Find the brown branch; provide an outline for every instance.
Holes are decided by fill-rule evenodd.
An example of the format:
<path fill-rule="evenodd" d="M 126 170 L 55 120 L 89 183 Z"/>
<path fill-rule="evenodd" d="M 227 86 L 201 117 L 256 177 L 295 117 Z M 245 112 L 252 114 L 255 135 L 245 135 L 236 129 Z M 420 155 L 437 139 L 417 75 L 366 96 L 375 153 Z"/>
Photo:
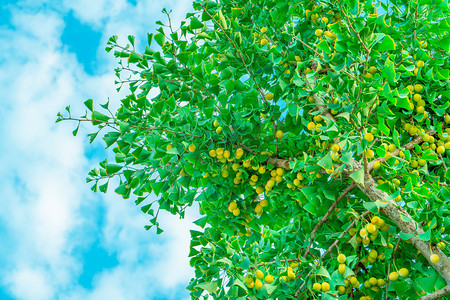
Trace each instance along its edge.
<path fill-rule="evenodd" d="M 363 218 L 369 214 L 370 214 L 370 211 L 367 211 L 362 214 L 356 219 L 352 221 L 352 223 L 340 234 L 329 248 L 323 253 L 319 259 L 321 259 L 331 252 L 332 249 L 337 246 L 338 243 L 340 238 L 341 238 L 350 231 L 351 228 L 355 226 L 356 221 Z M 311 275 L 314 270 L 315 269 L 311 269 L 311 271 L 304 277 L 305 279 L 304 283 L 297 289 L 294 295 L 294 298 L 297 298 L 299 294 L 303 288 L 306 284 L 307 278 Z"/>
<path fill-rule="evenodd" d="M 415 144 L 420 144 L 423 140 L 421 136 L 416 135 L 416 137 L 412 140 L 406 144 L 402 147 L 391 153 L 392 156 L 397 156 L 403 148 L 404 149 L 409 150 L 413 148 Z M 378 161 L 378 162 L 383 163 L 387 161 L 387 159 L 383 158 L 379 158 L 370 162 L 368 168 L 368 170 L 369 174 L 370 172 L 373 168 L 373 164 Z M 430 135 L 434 135 L 438 132 L 431 130 L 426 133 L 426 134 Z"/>
<path fill-rule="evenodd" d="M 450 285 L 447 285 L 447 286 L 443 288 L 428 295 L 424 296 L 418 299 L 421 300 L 429 300 L 438 299 L 447 295 L 450 294 Z"/>
<path fill-rule="evenodd" d="M 450 284 L 450 259 L 434 245 L 430 248 L 428 244 L 420 239 L 418 235 L 422 234 L 425 232 L 422 226 L 416 221 L 415 221 L 407 211 L 392 200 L 387 200 L 388 194 L 376 188 L 376 184 L 372 177 L 370 176 L 365 179 L 365 184 L 363 185 L 357 183 L 358 188 L 367 196 L 370 201 L 375 201 L 380 200 L 388 205 L 380 208 L 380 211 L 393 221 L 401 231 L 407 234 L 413 234 L 410 240 L 414 247 L 420 251 L 420 252 L 429 263 L 444 279 L 449 286 Z M 439 263 L 433 263 L 430 258 L 431 254 L 438 254 L 440 259 Z M 360 163 L 354 160 L 354 169 L 358 170 L 362 167 Z M 411 221 L 404 221 L 405 217 Z"/>
<path fill-rule="evenodd" d="M 299 39 L 295 36 L 293 36 L 294 38 L 295 39 L 299 41 L 301 43 L 306 47 L 312 51 L 318 56 L 321 57 L 319 52 L 318 52 L 314 49 L 301 40 Z"/>
<path fill-rule="evenodd" d="M 315 226 L 310 235 L 310 242 L 304 254 L 303 255 L 304 259 L 309 253 L 309 251 L 313 243 L 315 236 L 316 233 L 322 224 L 327 220 L 329 216 L 342 199 L 352 190 L 357 186 L 353 184 L 349 186 L 343 191 L 343 192 L 330 207 L 326 214 L 323 217 L 316 226 Z"/>

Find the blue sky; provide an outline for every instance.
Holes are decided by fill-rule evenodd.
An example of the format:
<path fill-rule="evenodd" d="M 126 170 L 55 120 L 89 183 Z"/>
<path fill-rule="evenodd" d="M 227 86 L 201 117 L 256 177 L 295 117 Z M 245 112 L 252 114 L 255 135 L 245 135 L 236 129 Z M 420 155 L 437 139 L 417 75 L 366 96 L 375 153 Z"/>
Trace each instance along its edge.
<path fill-rule="evenodd" d="M 103 50 L 110 35 L 118 35 L 120 41 L 125 42 L 129 34 L 136 36 L 137 46 L 143 48 L 147 32 L 155 31 L 155 21 L 163 19 L 162 8 L 172 9 L 175 22 L 180 22 L 191 7 L 191 1 L 119 0 L 24 0 L 1 0 L 0 5 L 0 88 L 2 92 L 0 98 L 0 188 L 1 192 L 0 229 L 0 299 L 190 299 L 185 287 L 194 273 L 188 263 L 189 229 L 194 228 L 195 210 L 184 220 L 165 214 L 159 219 L 165 234 L 156 237 L 155 232 L 143 230 L 149 220 L 131 200 L 124 200 L 113 193 L 103 194 L 92 193 L 85 181 L 86 173 L 108 155 L 100 139 L 91 146 L 86 136 L 90 128 L 81 127 L 77 138 L 70 134 L 76 125 L 64 122 L 55 125 L 56 113 L 71 104 L 73 115 L 84 114 L 83 101 L 91 97 L 97 103 L 104 103 L 109 98 L 115 106 L 127 92 L 116 93 L 114 85 L 114 71 L 116 60 Z"/>

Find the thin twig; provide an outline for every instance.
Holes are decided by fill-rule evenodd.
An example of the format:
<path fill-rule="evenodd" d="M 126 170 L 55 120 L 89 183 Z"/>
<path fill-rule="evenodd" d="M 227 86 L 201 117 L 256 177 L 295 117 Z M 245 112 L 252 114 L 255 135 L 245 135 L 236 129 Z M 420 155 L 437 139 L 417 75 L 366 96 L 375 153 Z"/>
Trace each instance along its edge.
<path fill-rule="evenodd" d="M 320 259 L 324 258 L 327 254 L 331 252 L 331 251 L 338 243 L 340 238 L 341 238 L 346 234 L 347 234 L 352 227 L 354 227 L 355 224 L 358 219 L 362 219 L 363 218 L 369 214 L 370 214 L 370 211 L 366 211 L 357 218 L 357 219 L 353 220 L 351 224 L 338 236 L 333 244 L 323 253 L 319 259 Z M 305 280 L 301 286 L 297 289 L 294 295 L 294 298 L 297 298 L 300 292 L 306 284 L 307 278 L 311 275 L 314 270 L 315 269 L 311 269 L 311 271 L 305 276 Z"/>
<path fill-rule="evenodd" d="M 313 243 L 315 236 L 316 233 L 322 224 L 327 220 L 329 216 L 342 199 L 352 190 L 357 186 L 353 184 L 349 186 L 344 190 L 344 191 L 336 200 L 330 207 L 326 214 L 323 217 L 316 226 L 315 226 L 310 235 L 310 242 L 304 254 L 303 255 L 304 259 L 309 253 L 309 251 Z"/>

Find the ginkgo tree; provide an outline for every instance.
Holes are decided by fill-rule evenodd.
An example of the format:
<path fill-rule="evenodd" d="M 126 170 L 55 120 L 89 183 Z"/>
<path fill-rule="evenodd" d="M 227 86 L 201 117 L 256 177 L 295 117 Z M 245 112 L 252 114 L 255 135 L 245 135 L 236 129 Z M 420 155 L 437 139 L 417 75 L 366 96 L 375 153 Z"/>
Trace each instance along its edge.
<path fill-rule="evenodd" d="M 135 46 L 135 37 L 129 36 L 127 45 L 120 45 L 116 36 L 110 37 L 106 51 L 113 51 L 120 62 L 116 70 L 118 89 L 128 88 L 129 93 L 113 113 L 106 103 L 97 108 L 92 100 L 86 100 L 87 113 L 81 118 L 72 117 L 69 107 L 57 120 L 89 121 L 95 129 L 89 136 L 92 142 L 100 133 L 116 161 L 105 160 L 87 176 L 93 191 L 106 192 L 109 186 L 125 198 L 132 198 L 151 219 L 147 229 L 155 227 L 159 234 L 158 213 L 163 210 L 184 217 L 187 208 L 198 202 L 202 217 L 195 222 L 199 229 L 191 231 L 190 262 L 196 273 L 188 287 L 193 299 L 205 298 L 224 299 L 437 299 L 450 293 L 449 229 L 450 225 L 450 108 L 450 8 L 447 0 L 334 1 L 218 0 L 214 1 L 196 1 L 179 28 L 173 26 L 169 14 L 156 33 L 148 34 L 148 45 L 140 52 Z"/>

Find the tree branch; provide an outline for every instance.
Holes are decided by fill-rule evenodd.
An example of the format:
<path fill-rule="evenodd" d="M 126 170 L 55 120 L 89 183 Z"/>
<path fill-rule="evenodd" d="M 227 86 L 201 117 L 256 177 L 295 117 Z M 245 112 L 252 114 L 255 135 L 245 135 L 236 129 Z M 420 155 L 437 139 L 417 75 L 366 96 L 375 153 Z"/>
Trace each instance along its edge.
<path fill-rule="evenodd" d="M 363 218 L 369 214 L 370 214 L 370 211 L 366 211 L 357 218 L 358 219 L 353 220 L 351 224 L 340 234 L 329 248 L 321 255 L 319 259 L 321 259 L 325 257 L 328 253 L 330 253 L 333 248 L 336 247 L 337 243 L 338 243 L 340 238 L 341 238 L 350 231 L 351 228 L 355 226 L 356 221 Z M 303 288 L 306 284 L 307 278 L 311 275 L 314 270 L 315 269 L 311 269 L 311 271 L 305 276 L 305 280 L 301 286 L 297 289 L 294 295 L 294 298 L 297 298 L 299 294 Z"/>
<path fill-rule="evenodd" d="M 439 290 L 428 295 L 424 296 L 420 298 L 418 299 L 420 300 L 429 300 L 438 299 L 447 295 L 450 294 L 450 285 L 447 285 L 447 286 Z"/>
<path fill-rule="evenodd" d="M 304 259 L 309 253 L 309 251 L 313 243 L 315 235 L 318 230 L 323 223 L 327 220 L 329 216 L 342 199 L 352 190 L 357 186 L 354 184 L 349 185 L 344 191 L 336 200 L 330 207 L 326 214 L 323 217 L 316 226 L 315 226 L 310 235 L 310 242 L 304 254 L 303 255 Z"/>
<path fill-rule="evenodd" d="M 419 234 L 423 234 L 425 232 L 422 226 L 412 218 L 406 210 L 399 206 L 392 200 L 387 200 L 388 194 L 376 188 L 376 184 L 372 177 L 370 176 L 365 178 L 365 184 L 363 185 L 356 183 L 358 188 L 366 194 L 371 201 L 381 200 L 389 205 L 385 207 L 380 208 L 380 211 L 393 221 L 401 231 L 407 234 L 413 234 L 410 240 L 414 247 L 419 250 L 432 267 L 442 276 L 448 285 L 450 285 L 450 259 L 435 246 L 429 247 L 429 245 L 418 237 Z M 438 254 L 440 259 L 438 263 L 431 262 L 430 257 L 431 254 Z M 358 162 L 354 161 L 354 170 L 358 170 L 363 166 Z M 407 222 L 402 220 L 404 219 L 411 219 Z"/>

